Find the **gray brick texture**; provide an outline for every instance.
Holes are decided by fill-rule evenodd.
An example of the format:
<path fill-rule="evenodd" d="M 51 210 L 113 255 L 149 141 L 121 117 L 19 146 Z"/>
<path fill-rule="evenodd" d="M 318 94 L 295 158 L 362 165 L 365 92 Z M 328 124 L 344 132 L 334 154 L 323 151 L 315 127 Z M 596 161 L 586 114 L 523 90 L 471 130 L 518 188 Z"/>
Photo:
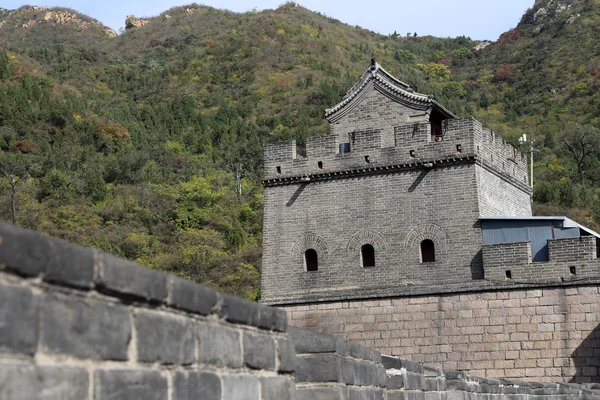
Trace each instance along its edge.
<path fill-rule="evenodd" d="M 530 242 L 526 242 L 484 245 L 482 249 L 485 278 L 497 283 L 507 283 L 511 281 L 520 282 L 529 282 L 555 280 L 562 282 L 576 281 L 588 278 L 594 278 L 600 275 L 600 263 L 597 257 L 597 247 L 600 241 L 593 236 L 583 236 L 574 238 L 548 239 L 549 262 L 532 262 Z M 510 279 L 506 274 L 510 270 Z"/>
<path fill-rule="evenodd" d="M 141 399 L 150 400 L 163 400 L 167 398 L 168 394 L 168 383 L 167 378 L 157 371 L 114 370 L 96 371 L 94 379 L 95 385 L 94 399 L 103 400 L 137 400 Z"/>
<path fill-rule="evenodd" d="M 38 299 L 29 288 L 18 286 L 2 284 L 0 281 L 0 352 L 20 354 L 34 354 L 37 350 L 39 331 L 38 321 L 39 313 L 39 303 Z"/>
<path fill-rule="evenodd" d="M 58 368 L 46 366 L 29 366 L 18 364 L 2 364 L 0 366 L 0 399 L 7 400 L 79 400 L 88 398 L 89 386 L 89 376 L 85 368 L 71 367 Z"/>
<path fill-rule="evenodd" d="M 236 330 L 209 324 L 203 324 L 198 326 L 198 348 L 199 360 L 204 363 L 233 368 L 240 368 L 243 364 L 242 345 L 240 341 L 241 333 Z"/>
<path fill-rule="evenodd" d="M 131 330 L 129 313 L 122 307 L 93 302 L 86 302 L 79 299 L 64 298 L 57 296 L 48 296 L 42 300 L 41 322 L 43 327 L 41 334 L 41 344 L 48 353 L 71 355 L 78 358 L 87 358 L 101 360 L 126 360 L 131 336 Z"/>
<path fill-rule="evenodd" d="M 188 319 L 164 315 L 156 313 L 142 311 L 135 314 L 135 324 L 137 335 L 137 349 L 138 359 L 143 362 L 158 362 L 166 364 L 176 364 L 187 365 L 195 362 L 194 326 L 192 322 Z"/>
<path fill-rule="evenodd" d="M 198 399 L 209 400 L 222 400 L 222 385 L 219 376 L 212 372 L 177 372 L 175 376 L 173 385 L 174 387 L 173 398 L 177 400 L 194 400 Z"/>
<path fill-rule="evenodd" d="M 265 377 L 261 379 L 262 393 L 262 400 L 296 400 L 296 393 L 294 381 L 290 379 L 282 377 Z"/>
<path fill-rule="evenodd" d="M 148 269 L 134 263 L 128 262 L 106 253 L 99 254 L 98 273 L 98 288 L 103 291 L 118 293 L 122 295 L 129 296 L 155 302 L 160 302 L 164 301 L 167 295 L 167 276 L 159 272 Z"/>
<path fill-rule="evenodd" d="M 275 350 L 275 342 L 270 336 L 245 332 L 243 337 L 244 357 L 244 361 L 245 365 L 252 369 L 273 370 L 275 367 L 275 359 L 276 355 Z"/>
<path fill-rule="evenodd" d="M 47 281 L 64 285 L 84 288 L 92 286 L 94 273 L 92 250 L 76 246 L 55 238 L 50 237 L 31 231 L 22 229 L 8 223 L 0 223 L 0 269 L 7 269 L 26 276 L 42 276 Z"/>
<path fill-rule="evenodd" d="M 522 288 L 515 287 L 511 290 L 483 290 L 473 293 L 462 293 L 334 302 L 286 306 L 291 326 L 290 333 L 300 348 L 312 340 L 302 338 L 295 327 L 302 327 L 301 332 L 317 331 L 326 332 L 348 341 L 406 359 L 392 364 L 383 359 L 385 369 L 406 370 L 410 373 L 398 381 L 396 377 L 386 384 L 421 386 L 431 388 L 440 387 L 438 380 L 426 379 L 422 383 L 406 382 L 413 374 L 433 378 L 439 376 L 439 368 L 450 370 L 465 370 L 474 375 L 491 379 L 504 378 L 532 381 L 570 381 L 582 384 L 596 382 L 600 373 L 594 349 L 597 340 L 600 282 L 588 283 L 584 280 L 562 283 L 557 287 Z M 332 346 L 316 345 L 306 347 L 299 357 L 304 359 L 312 348 L 328 349 L 331 353 Z M 297 372 L 301 374 L 305 366 L 298 364 Z M 316 335 L 313 343 L 324 343 Z"/>
<path fill-rule="evenodd" d="M 0 258 L 4 254 L 0 270 L 0 400 L 196 400 L 236 400 L 296 399 L 294 374 L 296 363 L 295 347 L 287 332 L 287 316 L 285 311 L 216 292 L 206 287 L 182 280 L 94 250 L 82 248 L 10 225 L 0 224 Z M 71 266 L 73 261 L 82 267 L 81 275 L 62 276 L 60 265 Z"/>

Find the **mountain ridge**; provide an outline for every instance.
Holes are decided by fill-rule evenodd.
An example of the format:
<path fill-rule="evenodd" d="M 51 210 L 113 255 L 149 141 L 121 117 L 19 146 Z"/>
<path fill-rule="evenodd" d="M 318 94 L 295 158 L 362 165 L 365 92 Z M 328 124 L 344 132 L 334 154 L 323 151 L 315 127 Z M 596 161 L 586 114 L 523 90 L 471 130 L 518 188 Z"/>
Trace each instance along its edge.
<path fill-rule="evenodd" d="M 301 153 L 304 138 L 328 134 L 324 110 L 336 104 L 356 82 L 374 57 L 390 73 L 423 93 L 433 94 L 440 103 L 462 117 L 474 116 L 515 145 L 523 132 L 537 141 L 534 200 L 536 213 L 564 214 L 597 230 L 600 222 L 600 119 L 596 111 L 600 101 L 600 52 L 597 45 L 600 4 L 596 1 L 577 2 L 564 11 L 556 0 L 545 0 L 527 11 L 517 26 L 486 47 L 475 49 L 481 42 L 463 36 L 454 38 L 384 35 L 348 25 L 290 2 L 275 10 L 240 13 L 193 5 L 170 8 L 142 25 L 115 36 L 107 34 L 103 25 L 71 10 L 60 9 L 78 21 L 55 18 L 56 9 L 24 9 L 21 15 L 0 11 L 0 21 L 11 21 L 0 28 L 0 151 L 0 219 L 11 220 L 14 193 L 17 224 L 78 243 L 91 246 L 252 299 L 259 297 L 262 208 L 262 144 L 277 140 L 297 139 Z M 567 145 L 584 136 L 588 141 L 581 153 L 572 153 Z M 544 7 L 548 8 L 545 19 L 531 19 Z"/>

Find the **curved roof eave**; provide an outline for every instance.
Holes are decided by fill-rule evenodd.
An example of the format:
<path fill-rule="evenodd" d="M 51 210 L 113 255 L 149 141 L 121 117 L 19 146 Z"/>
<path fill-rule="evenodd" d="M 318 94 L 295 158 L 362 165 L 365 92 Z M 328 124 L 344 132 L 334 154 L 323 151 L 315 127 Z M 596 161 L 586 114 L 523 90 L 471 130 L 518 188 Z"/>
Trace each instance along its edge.
<path fill-rule="evenodd" d="M 417 108 L 427 108 L 431 106 L 436 109 L 444 116 L 448 118 L 456 118 L 456 115 L 441 105 L 431 96 L 412 91 L 409 85 L 399 80 L 390 74 L 377 63 L 375 61 L 365 72 L 359 81 L 347 92 L 342 101 L 325 111 L 325 117 L 330 121 L 338 119 L 336 115 L 340 114 L 345 115 L 347 111 L 342 113 L 342 110 L 354 108 L 352 104 L 365 97 L 360 95 L 365 89 L 371 89 L 369 83 L 373 81 L 373 86 L 377 86 L 386 92 L 387 95 L 393 100 L 405 104 L 412 104 Z"/>

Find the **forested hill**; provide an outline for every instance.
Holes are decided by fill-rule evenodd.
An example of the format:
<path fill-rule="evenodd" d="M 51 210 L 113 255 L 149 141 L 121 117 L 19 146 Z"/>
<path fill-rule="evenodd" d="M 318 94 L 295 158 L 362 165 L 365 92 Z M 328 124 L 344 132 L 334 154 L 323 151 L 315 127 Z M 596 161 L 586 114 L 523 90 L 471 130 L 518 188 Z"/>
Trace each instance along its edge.
<path fill-rule="evenodd" d="M 324 109 L 334 105 L 358 79 L 374 56 L 390 73 L 430 94 L 461 116 L 475 116 L 514 143 L 523 131 L 537 140 L 539 151 L 536 156 L 536 210 L 541 213 L 566 214 L 593 228 L 600 219 L 598 101 L 599 30 L 600 5 L 598 1 L 547 0 L 538 3 L 524 15 L 519 25 L 482 50 L 479 42 L 463 37 L 442 39 L 403 32 L 386 36 L 348 25 L 288 2 L 276 10 L 236 13 L 196 5 L 174 8 L 148 20 L 128 19 L 130 28 L 119 36 L 99 22 L 70 9 L 31 7 L 0 11 L 0 219 L 12 221 L 12 193 L 17 224 L 84 245 L 88 245 L 252 299 L 259 297 L 262 210 L 261 163 L 263 142 L 327 134 Z"/>

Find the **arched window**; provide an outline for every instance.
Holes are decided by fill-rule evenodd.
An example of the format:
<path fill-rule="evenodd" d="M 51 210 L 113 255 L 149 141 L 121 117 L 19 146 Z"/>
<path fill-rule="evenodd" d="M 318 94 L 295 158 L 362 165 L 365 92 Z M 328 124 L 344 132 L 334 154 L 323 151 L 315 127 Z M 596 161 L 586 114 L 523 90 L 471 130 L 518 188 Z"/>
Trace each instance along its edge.
<path fill-rule="evenodd" d="M 317 252 L 313 249 L 309 249 L 305 251 L 304 259 L 305 257 L 305 263 L 306 271 L 317 271 L 318 269 L 318 257 Z"/>
<path fill-rule="evenodd" d="M 367 267 L 374 267 L 375 265 L 375 251 L 372 245 L 368 244 L 366 244 L 361 247 L 361 250 L 362 266 L 366 268 Z"/>
<path fill-rule="evenodd" d="M 421 242 L 420 246 L 421 254 L 421 262 L 425 263 L 426 262 L 435 262 L 435 250 L 433 241 L 428 239 L 426 239 Z"/>

